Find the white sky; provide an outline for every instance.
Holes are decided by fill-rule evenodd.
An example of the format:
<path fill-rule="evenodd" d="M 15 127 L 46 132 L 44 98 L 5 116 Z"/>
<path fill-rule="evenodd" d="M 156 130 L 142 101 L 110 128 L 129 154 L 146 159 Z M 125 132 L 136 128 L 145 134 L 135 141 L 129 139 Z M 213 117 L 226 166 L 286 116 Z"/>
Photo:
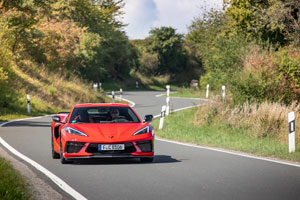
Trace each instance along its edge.
<path fill-rule="evenodd" d="M 194 18 L 201 16 L 203 11 L 203 7 L 210 8 L 217 8 L 221 9 L 222 7 L 223 0 L 124 0 L 125 6 L 123 10 L 125 13 L 122 21 L 126 24 L 128 24 L 128 26 L 124 28 L 126 32 L 130 39 L 142 39 L 148 36 L 148 34 L 151 28 L 155 28 L 163 26 L 170 26 L 177 29 L 177 33 L 187 33 L 187 28 L 191 23 Z"/>

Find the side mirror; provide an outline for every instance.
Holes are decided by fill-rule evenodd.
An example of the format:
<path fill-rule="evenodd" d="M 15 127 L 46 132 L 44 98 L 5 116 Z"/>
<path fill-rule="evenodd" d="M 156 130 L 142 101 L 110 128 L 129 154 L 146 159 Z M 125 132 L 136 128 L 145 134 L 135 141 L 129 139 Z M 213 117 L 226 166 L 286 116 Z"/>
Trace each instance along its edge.
<path fill-rule="evenodd" d="M 60 124 L 61 120 L 60 116 L 53 116 L 52 119 L 54 122 L 59 122 Z"/>
<path fill-rule="evenodd" d="M 145 115 L 144 120 L 144 122 L 150 123 L 152 121 L 153 117 L 153 115 Z"/>

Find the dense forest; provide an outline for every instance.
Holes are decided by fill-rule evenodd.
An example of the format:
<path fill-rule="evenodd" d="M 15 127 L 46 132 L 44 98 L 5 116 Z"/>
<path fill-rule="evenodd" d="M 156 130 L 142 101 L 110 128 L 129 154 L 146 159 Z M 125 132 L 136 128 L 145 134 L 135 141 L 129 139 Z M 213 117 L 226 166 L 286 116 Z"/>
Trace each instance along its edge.
<path fill-rule="evenodd" d="M 300 39 L 300 2 L 296 0 L 225 0 L 223 10 L 201 10 L 201 15 L 195 17 L 189 26 L 189 30 L 186 35 L 178 34 L 174 27 L 159 27 L 151 29 L 148 37 L 142 40 L 129 40 L 124 30 L 124 25 L 121 21 L 124 1 L 118 0 L 1 0 L 0 5 L 0 114 L 13 110 L 26 108 L 24 98 L 25 94 L 30 93 L 35 95 L 37 99 L 49 103 L 49 107 L 54 104 L 64 107 L 76 102 L 96 101 L 99 97 L 91 96 L 89 90 L 92 82 L 117 82 L 127 85 L 141 77 L 166 77 L 167 82 L 186 85 L 193 79 L 200 80 L 200 85 L 203 89 L 207 84 L 216 89 L 225 84 L 233 95 L 234 103 L 271 101 L 289 103 L 300 98 L 300 53 L 299 49 Z"/>

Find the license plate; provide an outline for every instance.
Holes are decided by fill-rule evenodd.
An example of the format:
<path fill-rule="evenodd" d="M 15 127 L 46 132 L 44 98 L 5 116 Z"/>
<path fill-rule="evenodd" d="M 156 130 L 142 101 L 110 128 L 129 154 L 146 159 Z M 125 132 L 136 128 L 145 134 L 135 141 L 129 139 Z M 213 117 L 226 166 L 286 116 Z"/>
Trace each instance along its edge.
<path fill-rule="evenodd" d="M 103 145 L 99 145 L 99 149 L 100 151 L 107 150 L 125 150 L 125 145 L 123 144 L 101 144 Z"/>

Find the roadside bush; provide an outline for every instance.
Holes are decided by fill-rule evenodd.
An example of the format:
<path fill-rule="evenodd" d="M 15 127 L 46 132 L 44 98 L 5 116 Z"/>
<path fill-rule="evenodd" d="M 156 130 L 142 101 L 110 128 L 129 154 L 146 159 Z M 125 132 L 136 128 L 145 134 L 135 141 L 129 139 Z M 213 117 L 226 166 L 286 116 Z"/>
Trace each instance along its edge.
<path fill-rule="evenodd" d="M 200 78 L 200 83 L 202 88 L 206 88 L 206 84 L 210 84 L 211 89 L 219 88 L 222 85 L 229 85 L 230 81 L 235 74 L 239 71 L 243 63 L 244 57 L 247 53 L 248 49 L 248 44 L 242 35 L 241 35 L 231 39 L 225 37 L 221 37 L 216 39 L 214 47 L 204 53 L 204 67 L 207 73 L 207 74 Z"/>
<path fill-rule="evenodd" d="M 230 82 L 230 89 L 233 95 L 233 100 L 234 104 L 242 104 L 246 102 L 256 102 L 261 103 L 265 101 L 276 102 L 290 104 L 291 102 L 300 100 L 300 53 L 292 49 L 283 49 L 276 52 L 262 50 L 256 46 L 252 46 L 247 56 L 245 57 L 242 69 L 234 74 L 233 75 Z"/>

